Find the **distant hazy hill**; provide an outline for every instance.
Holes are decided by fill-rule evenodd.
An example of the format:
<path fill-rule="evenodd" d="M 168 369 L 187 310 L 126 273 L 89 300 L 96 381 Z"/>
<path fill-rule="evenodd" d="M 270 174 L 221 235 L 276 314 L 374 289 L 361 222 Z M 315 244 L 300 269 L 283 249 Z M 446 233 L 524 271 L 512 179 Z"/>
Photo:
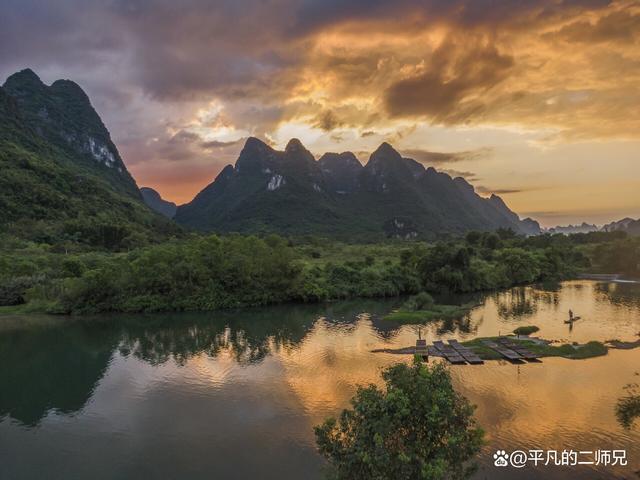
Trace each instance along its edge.
<path fill-rule="evenodd" d="M 597 231 L 600 229 L 594 224 L 588 224 L 584 222 L 580 225 L 557 226 L 547 229 L 548 233 L 555 234 L 564 234 L 566 235 L 576 233 L 588 233 Z"/>
<path fill-rule="evenodd" d="M 14 234 L 44 241 L 74 240 L 114 248 L 140 241 L 144 236 L 151 237 L 163 232 L 177 231 L 173 225 L 147 208 L 133 179 L 127 170 L 106 128 L 93 108 L 87 96 L 78 85 L 68 80 L 58 80 L 50 86 L 44 85 L 32 70 L 24 70 L 9 77 L 0 90 L 0 226 Z"/>
<path fill-rule="evenodd" d="M 604 225 L 601 230 L 604 231 L 624 231 L 631 235 L 640 235 L 640 219 L 635 220 L 631 218 L 627 217 L 627 218 Z"/>
<path fill-rule="evenodd" d="M 249 138 L 235 164 L 226 166 L 213 182 L 199 193 L 190 203 L 178 207 L 175 219 L 181 224 L 203 230 L 252 233 L 273 232 L 288 234 L 317 234 L 360 239 L 432 237 L 444 233 L 461 233 L 471 230 L 494 230 L 498 228 L 510 228 L 521 233 L 533 234 L 541 232 L 539 225 L 534 220 L 521 221 L 497 195 L 485 199 L 476 194 L 473 187 L 462 178 L 454 178 L 402 156 L 387 143 L 383 143 L 371 156 L 367 164 L 363 167 L 352 153 L 327 153 L 317 160 L 297 139 L 290 140 L 284 151 L 277 151 L 255 138 Z"/>
<path fill-rule="evenodd" d="M 576 233 L 605 232 L 623 231 L 631 235 L 640 235 L 640 219 L 637 220 L 627 217 L 626 218 L 612 222 L 601 227 L 594 224 L 588 224 L 584 222 L 580 225 L 558 226 L 544 230 L 545 233 L 558 234 L 563 234 L 567 235 Z"/>
<path fill-rule="evenodd" d="M 158 192 L 151 188 L 147 187 L 141 187 L 140 190 L 144 201 L 150 208 L 168 218 L 173 218 L 176 213 L 177 207 L 175 203 L 163 199 Z"/>

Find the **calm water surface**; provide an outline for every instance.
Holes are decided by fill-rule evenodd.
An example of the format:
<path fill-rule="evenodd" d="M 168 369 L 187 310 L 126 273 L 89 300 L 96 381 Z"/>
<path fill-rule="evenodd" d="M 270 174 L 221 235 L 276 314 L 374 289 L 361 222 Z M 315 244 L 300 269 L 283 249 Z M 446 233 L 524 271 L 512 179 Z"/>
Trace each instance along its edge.
<path fill-rule="evenodd" d="M 381 367 L 411 358 L 389 354 L 371 353 L 371 349 L 400 347 L 415 344 L 416 327 L 394 325 L 380 319 L 400 301 L 360 301 L 318 306 L 292 306 L 223 313 L 158 315 L 79 319 L 0 317 L 0 479 L 119 479 L 150 478 L 309 479 L 322 478 L 323 461 L 315 452 L 312 426 L 345 407 L 358 384 L 378 383 Z M 640 350 L 612 351 L 605 357 L 586 360 L 546 359 L 540 364 L 514 365 L 502 362 L 450 368 L 457 388 L 477 405 L 477 418 L 489 436 L 477 478 L 635 478 L 640 466 L 640 426 L 627 431 L 616 422 L 615 405 L 628 383 L 639 382 Z M 640 285 L 573 281 L 551 290 L 520 288 L 480 298 L 481 305 L 460 321 L 434 323 L 422 331 L 428 339 L 463 339 L 508 333 L 520 325 L 537 324 L 543 338 L 570 341 L 636 340 L 640 331 Z M 626 449 L 629 465 L 621 468 L 571 467 L 500 469 L 492 466 L 492 454 L 497 449 L 525 449 Z M 570 308 L 583 317 L 571 329 L 563 321 Z"/>

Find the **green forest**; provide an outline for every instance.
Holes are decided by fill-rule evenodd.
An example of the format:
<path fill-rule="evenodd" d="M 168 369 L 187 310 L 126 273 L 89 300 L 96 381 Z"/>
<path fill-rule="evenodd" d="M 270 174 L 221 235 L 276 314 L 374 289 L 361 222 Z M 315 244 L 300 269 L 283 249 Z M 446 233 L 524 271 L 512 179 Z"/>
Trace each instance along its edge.
<path fill-rule="evenodd" d="M 487 291 L 536 282 L 554 282 L 576 276 L 580 272 L 624 273 L 637 276 L 640 259 L 640 238 L 626 236 L 624 232 L 565 235 L 518 236 L 508 229 L 495 232 L 469 232 L 464 238 L 452 238 L 433 243 L 400 241 L 366 244 L 347 244 L 321 238 L 285 238 L 275 235 L 265 236 L 182 234 L 150 245 L 146 237 L 138 246 L 121 245 L 116 250 L 87 245 L 82 242 L 53 244 L 21 239 L 6 233 L 0 236 L 0 312 L 44 312 L 66 314 L 110 312 L 195 311 L 262 305 L 287 302 L 315 302 L 357 297 L 392 297 L 425 291 L 437 294 Z"/>
<path fill-rule="evenodd" d="M 410 216 L 407 221 L 393 217 L 398 231 L 366 237 L 379 243 L 355 243 L 361 238 L 352 231 L 347 244 L 336 240 L 336 233 L 301 237 L 299 223 L 318 221 L 326 212 L 301 208 L 295 197 L 286 197 L 272 211 L 288 206 L 283 214 L 292 236 L 194 233 L 148 208 L 90 100 L 77 84 L 63 79 L 47 86 L 28 68 L 9 77 L 0 92 L 0 311 L 72 314 L 108 312 L 196 311 L 291 302 L 316 302 L 357 297 L 387 297 L 420 293 L 441 294 L 487 291 L 536 282 L 555 282 L 585 272 L 620 273 L 640 277 L 640 238 L 627 237 L 625 232 L 529 236 L 517 235 L 508 227 L 491 232 L 463 232 L 473 228 L 491 229 L 496 225 L 510 225 L 523 232 L 520 220 L 497 196 L 488 200 L 472 197 L 488 216 L 475 217 L 461 201 L 459 184 L 447 176 L 421 170 L 431 183 L 425 185 L 449 206 L 436 215 L 441 227 L 429 229 L 430 234 L 421 236 L 410 227 L 415 201 L 404 199 L 399 210 Z M 313 156 L 297 141 L 291 141 L 287 151 L 278 153 L 256 139 L 248 141 L 238 161 L 241 170 L 280 166 L 285 168 L 290 188 L 308 177 L 293 175 L 304 166 L 316 168 Z M 417 162 L 405 160 L 389 145 L 384 143 L 373 157 L 371 165 L 385 169 L 384 179 L 394 178 L 397 199 L 411 187 Z M 465 182 L 466 199 L 474 189 Z M 278 165 L 260 163 L 278 157 Z M 211 195 L 223 187 L 218 185 L 208 190 Z M 248 232 L 266 231 L 254 225 Z M 374 214 L 376 209 L 366 202 L 366 208 Z M 270 215 L 268 224 L 278 226 Z"/>

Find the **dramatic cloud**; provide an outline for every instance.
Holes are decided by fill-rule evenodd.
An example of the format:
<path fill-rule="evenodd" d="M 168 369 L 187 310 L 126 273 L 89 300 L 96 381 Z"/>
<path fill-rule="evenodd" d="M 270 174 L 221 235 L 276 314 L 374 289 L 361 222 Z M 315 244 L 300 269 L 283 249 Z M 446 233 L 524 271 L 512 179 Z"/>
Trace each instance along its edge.
<path fill-rule="evenodd" d="M 139 182 L 170 193 L 176 201 L 187 200 L 237 154 L 245 137 L 258 136 L 280 147 L 292 136 L 298 136 L 318 155 L 340 143 L 340 150 L 371 151 L 382 141 L 390 141 L 406 155 L 426 164 L 456 166 L 462 173 L 471 170 L 494 185 L 509 185 L 506 177 L 530 172 L 533 179 L 538 165 L 532 152 L 541 154 L 582 142 L 608 142 L 620 165 L 628 165 L 640 139 L 640 5 L 635 0 L 400 0 L 392 2 L 379 0 L 116 0 L 101 2 L 89 0 L 4 0 L 0 6 L 0 77 L 30 66 L 48 83 L 58 78 L 72 78 L 85 88 Z M 549 164 L 582 170 L 582 156 L 566 153 Z M 199 173 L 177 186 L 186 169 Z M 499 144 L 503 156 L 491 154 Z M 622 175 L 612 172 L 611 183 Z"/>
<path fill-rule="evenodd" d="M 466 123 L 470 118 L 482 115 L 486 108 L 481 95 L 505 79 L 514 65 L 513 57 L 499 52 L 494 45 L 489 44 L 487 39 L 468 38 L 461 44 L 447 38 L 432 54 L 427 65 L 423 67 L 424 73 L 396 82 L 390 86 L 385 95 L 386 108 L 393 117 L 423 115 L 429 117 L 432 122 L 449 124 Z"/>
<path fill-rule="evenodd" d="M 460 177 L 464 178 L 467 182 L 474 182 L 481 179 L 476 173 L 468 171 L 463 171 L 452 169 L 440 169 L 441 172 L 446 173 L 452 177 Z"/>
<path fill-rule="evenodd" d="M 508 194 L 519 193 L 523 191 L 522 189 L 495 189 L 489 188 L 481 185 L 475 187 L 476 191 L 481 194 L 488 195 L 494 194 L 499 195 Z"/>
<path fill-rule="evenodd" d="M 453 163 L 472 160 L 471 161 L 483 159 L 491 155 L 491 149 L 487 148 L 477 149 L 477 150 L 457 152 L 437 152 L 426 150 L 410 149 L 402 151 L 404 155 L 427 165 L 437 165 Z"/>
<path fill-rule="evenodd" d="M 605 15 L 592 21 L 584 20 L 571 23 L 562 27 L 559 31 L 549 35 L 551 37 L 559 38 L 569 42 L 592 43 L 611 42 L 633 43 L 635 39 L 635 34 L 640 28 L 640 15 L 635 11 L 630 8 L 623 10 L 615 11 L 611 14 Z"/>

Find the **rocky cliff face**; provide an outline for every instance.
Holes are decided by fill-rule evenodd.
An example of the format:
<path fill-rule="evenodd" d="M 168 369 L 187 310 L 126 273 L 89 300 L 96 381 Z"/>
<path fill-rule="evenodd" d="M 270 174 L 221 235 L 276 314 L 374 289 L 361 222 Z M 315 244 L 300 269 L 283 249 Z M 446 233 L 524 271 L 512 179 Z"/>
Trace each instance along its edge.
<path fill-rule="evenodd" d="M 46 243 L 78 242 L 110 249 L 121 249 L 152 238 L 162 238 L 180 231 L 175 224 L 152 212 L 142 201 L 142 197 L 111 140 L 108 132 L 84 93 L 74 82 L 59 81 L 50 86 L 45 86 L 32 71 L 27 70 L 11 76 L 0 90 L 0 231 L 9 231 L 13 235 Z"/>
<path fill-rule="evenodd" d="M 384 143 L 373 153 L 364 167 L 351 152 L 325 154 L 317 161 L 297 139 L 291 140 L 284 151 L 278 151 L 252 137 L 246 143 L 235 165 L 226 167 L 213 182 L 199 193 L 192 202 L 179 207 L 175 218 L 180 223 L 197 229 L 225 232 L 274 232 L 284 234 L 310 234 L 335 236 L 352 239 L 395 237 L 402 238 L 433 237 L 445 233 L 462 233 L 469 230 L 491 230 L 499 228 L 510 228 L 520 233 L 540 233 L 535 221 L 522 222 L 497 196 L 485 199 L 476 194 L 473 187 L 461 178 L 454 178 L 402 156 L 391 145 Z"/>
<path fill-rule="evenodd" d="M 116 147 L 113 143 L 109 133 L 84 91 L 75 82 L 68 80 L 58 80 L 49 86 L 45 85 L 32 70 L 26 69 L 10 76 L 3 86 L 4 91 L 15 100 L 26 124 L 40 137 L 64 151 L 73 161 L 100 174 L 116 188 L 135 197 L 140 198 L 137 186 L 125 166 Z"/>

